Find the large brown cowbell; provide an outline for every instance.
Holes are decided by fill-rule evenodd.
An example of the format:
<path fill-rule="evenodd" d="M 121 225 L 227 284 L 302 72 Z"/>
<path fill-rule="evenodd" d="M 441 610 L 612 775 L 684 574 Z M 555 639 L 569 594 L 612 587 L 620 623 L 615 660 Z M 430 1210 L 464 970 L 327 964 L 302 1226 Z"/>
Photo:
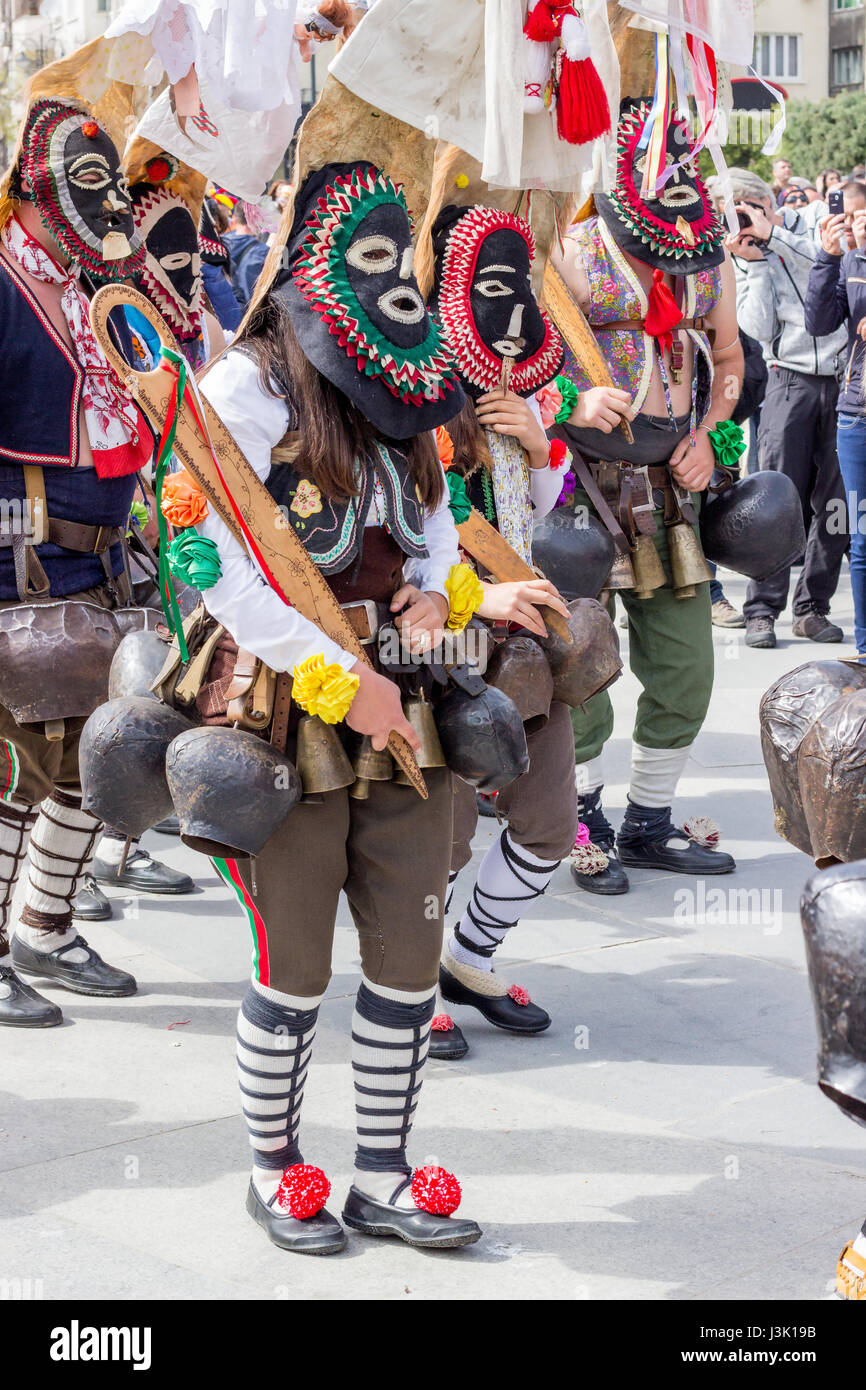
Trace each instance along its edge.
<path fill-rule="evenodd" d="M 801 902 L 801 919 L 806 945 L 808 971 L 819 1037 L 819 1088 L 856 1122 L 866 1126 L 866 861 L 840 865 L 816 875 L 807 883 Z"/>
<path fill-rule="evenodd" d="M 760 704 L 761 745 L 773 799 L 776 832 L 807 855 L 813 855 L 812 838 L 806 816 L 801 791 L 799 756 L 801 746 L 816 720 L 845 694 L 866 687 L 866 666 L 831 660 L 809 662 L 788 673 L 773 684 L 762 697 Z M 828 796 L 825 801 L 829 813 L 836 814 Z"/>
<path fill-rule="evenodd" d="M 866 690 L 862 688 L 844 694 L 820 714 L 803 740 L 798 757 L 800 792 L 811 843 L 811 853 L 820 869 L 839 862 L 846 863 L 866 855 Z"/>
<path fill-rule="evenodd" d="M 550 629 L 546 638 L 536 638 L 547 656 L 554 679 L 553 698 L 573 708 L 580 708 L 594 695 L 608 688 L 619 676 L 622 669 L 617 631 L 605 607 L 594 599 L 580 598 L 568 604 L 569 614 L 568 625 L 572 640 L 570 647 Z"/>

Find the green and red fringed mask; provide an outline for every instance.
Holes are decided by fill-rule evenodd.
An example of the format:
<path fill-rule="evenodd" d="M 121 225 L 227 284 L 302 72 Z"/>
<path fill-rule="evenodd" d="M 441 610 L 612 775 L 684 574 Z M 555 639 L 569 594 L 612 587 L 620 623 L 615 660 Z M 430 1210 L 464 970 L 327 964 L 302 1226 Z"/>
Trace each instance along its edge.
<path fill-rule="evenodd" d="M 643 262 L 672 275 L 685 275 L 720 265 L 724 261 L 723 230 L 698 169 L 689 154 L 688 131 L 683 121 L 671 120 L 667 132 L 666 167 L 680 165 L 651 200 L 640 195 L 647 152 L 640 144 L 650 107 L 647 102 L 625 111 L 618 126 L 618 162 L 616 186 L 610 195 L 595 193 L 597 211 L 621 249 Z"/>
<path fill-rule="evenodd" d="M 439 214 L 432 232 L 436 269 L 434 293 L 435 312 L 465 385 L 475 396 L 499 387 L 505 361 L 512 362 L 508 388 L 520 396 L 530 396 L 554 379 L 563 361 L 563 345 L 558 332 L 537 302 L 530 281 L 530 270 L 535 257 L 534 237 L 527 221 L 511 213 L 478 204 L 468 209 L 450 205 Z"/>
<path fill-rule="evenodd" d="M 287 300 L 293 327 L 303 352 L 323 376 L 338 387 L 386 438 L 405 439 L 443 424 L 460 412 L 465 400 L 449 353 L 423 302 L 413 271 L 412 227 L 401 188 L 373 165 L 362 163 L 329 165 L 311 175 L 299 191 L 288 249 L 290 273 L 274 292 Z"/>
<path fill-rule="evenodd" d="M 138 237 L 118 151 L 105 128 L 80 104 L 45 97 L 33 103 L 26 122 L 18 168 L 19 178 L 15 195 L 32 201 L 43 225 L 66 254 L 99 282 L 126 280 L 138 273 L 145 253 Z M 23 177 L 32 191 L 26 194 L 20 186 Z"/>

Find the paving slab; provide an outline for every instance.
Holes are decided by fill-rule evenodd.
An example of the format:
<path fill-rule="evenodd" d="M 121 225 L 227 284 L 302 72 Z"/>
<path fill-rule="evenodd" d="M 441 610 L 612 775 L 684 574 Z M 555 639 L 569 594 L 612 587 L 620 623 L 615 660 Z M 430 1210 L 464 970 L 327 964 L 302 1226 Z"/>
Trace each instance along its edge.
<path fill-rule="evenodd" d="M 235 1014 L 251 961 L 247 930 L 208 861 L 161 834 L 145 838 L 149 850 L 196 877 L 197 893 L 179 900 L 115 894 L 116 920 L 84 932 L 106 958 L 135 972 L 141 992 L 127 1001 L 87 999 L 44 987 L 64 1007 L 65 1027 L 31 1034 L 4 1030 L 0 1125 L 0 1276 L 37 1281 L 43 1298 L 293 1299 L 824 1300 L 831 1296 L 836 1257 L 866 1215 L 866 1135 L 820 1096 L 815 1085 L 815 1039 L 797 905 L 812 864 L 775 837 L 758 736 L 758 700 L 775 678 L 807 659 L 854 654 L 852 646 L 818 648 L 790 637 L 790 619 L 779 622 L 775 651 L 750 651 L 739 632 L 716 632 L 717 675 L 712 708 L 684 773 L 677 812 L 716 818 L 738 866 L 735 874 L 698 883 L 671 874 L 633 873 L 631 893 L 607 900 L 578 891 L 565 866 L 501 953 L 500 974 L 523 983 L 554 1017 L 549 1033 L 525 1040 L 492 1030 L 470 1011 L 456 1010 L 472 1049 L 465 1062 L 430 1065 L 412 1148 L 414 1161 L 439 1161 L 460 1175 L 466 1208 L 485 1228 L 481 1243 L 464 1251 L 423 1254 L 396 1243 L 355 1238 L 339 1258 L 299 1261 L 273 1248 L 244 1213 L 248 1148 L 237 1105 L 233 1067 Z M 348 1039 L 359 966 L 357 941 L 344 905 L 336 933 L 333 977 L 322 1010 L 303 1116 L 304 1155 L 329 1171 L 337 1211 L 351 1177 L 353 1112 Z M 618 723 L 607 753 L 606 802 L 616 823 L 625 807 L 636 683 L 628 673 L 611 691 Z M 453 901 L 465 904 L 479 860 L 498 832 L 496 821 L 482 820 Z M 852 610 L 846 569 L 833 614 L 852 635 Z M 745 582 L 725 574 L 727 596 L 740 606 Z"/>

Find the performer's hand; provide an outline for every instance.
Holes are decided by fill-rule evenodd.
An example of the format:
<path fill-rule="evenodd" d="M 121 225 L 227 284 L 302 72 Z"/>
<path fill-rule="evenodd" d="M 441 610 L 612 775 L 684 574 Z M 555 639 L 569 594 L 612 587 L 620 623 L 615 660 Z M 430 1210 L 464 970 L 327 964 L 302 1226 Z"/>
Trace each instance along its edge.
<path fill-rule="evenodd" d="M 395 593 L 390 606 L 392 612 L 400 614 L 395 619 L 395 624 L 403 640 L 416 655 L 430 650 L 442 641 L 449 610 L 448 600 L 445 596 L 435 592 L 423 592 L 413 585 L 404 585 Z"/>
<path fill-rule="evenodd" d="M 546 467 L 549 459 L 549 444 L 544 430 L 526 400 L 509 390 L 496 389 L 479 397 L 476 406 L 477 417 L 481 425 L 498 433 L 516 437 L 528 454 L 530 466 L 535 469 Z"/>
<path fill-rule="evenodd" d="M 671 470 L 677 482 L 692 492 L 700 492 L 706 488 L 712 476 L 715 466 L 715 455 L 706 430 L 698 429 L 696 443 L 692 448 L 689 436 L 680 442 L 671 457 L 670 464 Z"/>
<path fill-rule="evenodd" d="M 484 600 L 478 610 L 478 615 L 489 620 L 514 622 L 541 636 L 547 636 L 547 630 L 537 607 L 549 607 L 560 613 L 567 619 L 569 612 L 565 603 L 551 582 L 545 579 L 497 583 L 483 583 Z"/>
<path fill-rule="evenodd" d="M 598 429 L 605 433 L 612 433 L 620 424 L 623 419 L 630 421 L 634 419 L 637 412 L 633 408 L 629 393 L 619 388 L 611 387 L 595 387 L 579 394 L 577 402 L 568 423 L 577 427 Z"/>
<path fill-rule="evenodd" d="M 351 670 L 360 680 L 345 721 L 356 732 L 370 736 L 375 750 L 380 751 L 385 748 L 392 731 L 402 735 L 416 752 L 420 750 L 420 741 L 403 713 L 399 688 L 391 681 L 375 671 L 362 661 L 356 661 Z"/>

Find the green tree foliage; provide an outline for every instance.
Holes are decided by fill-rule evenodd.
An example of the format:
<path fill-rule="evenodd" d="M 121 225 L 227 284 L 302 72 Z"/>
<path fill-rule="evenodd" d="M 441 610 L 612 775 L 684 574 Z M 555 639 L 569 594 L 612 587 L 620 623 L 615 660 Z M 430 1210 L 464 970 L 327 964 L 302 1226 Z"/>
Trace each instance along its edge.
<path fill-rule="evenodd" d="M 866 159 L 866 92 L 850 92 L 817 102 L 790 102 L 788 108 L 788 124 L 781 153 L 790 160 L 795 175 L 812 178 L 826 168 L 838 168 L 843 175 L 850 173 L 853 167 Z"/>

